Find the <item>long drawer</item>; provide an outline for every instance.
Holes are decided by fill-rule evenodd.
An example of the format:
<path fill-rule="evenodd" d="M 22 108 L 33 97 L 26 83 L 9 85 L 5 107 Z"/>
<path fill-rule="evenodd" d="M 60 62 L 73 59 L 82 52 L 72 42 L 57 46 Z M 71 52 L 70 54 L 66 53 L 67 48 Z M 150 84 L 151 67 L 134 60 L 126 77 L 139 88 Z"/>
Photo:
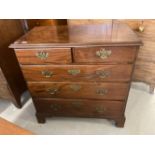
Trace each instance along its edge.
<path fill-rule="evenodd" d="M 78 48 L 74 48 L 73 53 L 74 57 L 74 61 L 80 63 L 114 63 L 129 63 L 134 62 L 135 58 L 136 58 L 137 48 L 135 47 L 117 47 L 113 46 L 115 47 L 90 47 L 84 48 L 82 47 Z"/>
<path fill-rule="evenodd" d="M 68 98 L 91 99 L 99 99 L 118 100 L 124 100 L 126 97 L 128 93 L 129 84 L 127 83 L 98 83 L 96 82 L 92 83 L 75 82 L 77 83 L 57 82 L 52 82 L 54 83 L 48 82 L 42 82 L 38 83 L 34 82 L 28 82 L 28 86 L 32 96 L 34 97 L 47 98 Z"/>
<path fill-rule="evenodd" d="M 27 81 L 53 81 L 59 82 L 68 81 L 73 82 L 80 81 L 78 82 L 82 81 L 86 82 L 93 81 L 103 82 L 104 81 L 130 81 L 131 77 L 132 69 L 132 65 L 126 65 L 128 64 L 124 65 L 60 65 L 24 65 L 22 66 L 22 70 Z"/>
<path fill-rule="evenodd" d="M 89 117 L 110 117 L 108 118 L 115 117 L 119 117 L 121 116 L 123 112 L 124 104 L 122 101 L 105 101 L 101 100 L 97 101 L 89 100 L 82 100 L 64 99 L 34 99 L 34 103 L 38 113 L 45 113 L 46 115 L 49 114 L 56 116 L 70 116 Z"/>
<path fill-rule="evenodd" d="M 71 49 L 69 48 L 48 48 L 46 49 L 16 49 L 16 55 L 18 60 L 20 64 L 52 64 L 67 64 L 72 62 L 71 53 Z"/>

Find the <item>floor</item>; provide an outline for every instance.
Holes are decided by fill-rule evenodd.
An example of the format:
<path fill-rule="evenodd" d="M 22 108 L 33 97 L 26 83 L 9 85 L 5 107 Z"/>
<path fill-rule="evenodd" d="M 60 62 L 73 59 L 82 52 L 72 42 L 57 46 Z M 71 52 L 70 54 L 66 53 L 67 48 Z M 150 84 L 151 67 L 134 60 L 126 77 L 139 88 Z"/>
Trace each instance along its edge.
<path fill-rule="evenodd" d="M 32 131 L 33 133 L 46 135 L 49 134 L 53 135 L 62 134 L 104 134 L 108 135 L 115 134 L 155 134 L 155 94 L 149 94 L 148 86 L 142 83 L 132 83 L 132 88 L 131 88 L 126 109 L 126 122 L 124 128 L 118 128 L 114 126 L 114 122 L 103 119 L 71 118 L 48 118 L 46 124 L 38 124 L 35 118 L 35 110 L 31 98 L 28 98 L 28 93 L 23 96 L 29 99 L 22 109 L 18 109 L 13 106 L 9 101 L 0 100 L 0 116 L 20 126 Z"/>

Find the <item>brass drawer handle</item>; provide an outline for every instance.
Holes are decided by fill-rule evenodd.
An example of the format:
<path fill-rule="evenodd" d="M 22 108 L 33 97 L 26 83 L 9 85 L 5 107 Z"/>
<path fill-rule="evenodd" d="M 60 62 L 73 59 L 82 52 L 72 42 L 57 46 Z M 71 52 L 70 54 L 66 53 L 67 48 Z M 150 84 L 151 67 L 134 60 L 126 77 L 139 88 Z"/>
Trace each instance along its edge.
<path fill-rule="evenodd" d="M 109 71 L 99 70 L 97 70 L 96 73 L 96 75 L 100 77 L 100 78 L 104 78 L 109 77 L 110 73 Z"/>
<path fill-rule="evenodd" d="M 46 91 L 51 95 L 55 95 L 59 90 L 60 89 L 54 88 L 50 88 Z"/>
<path fill-rule="evenodd" d="M 50 107 L 53 111 L 57 111 L 61 109 L 61 105 L 57 104 L 54 104 L 54 103 L 50 105 Z"/>
<path fill-rule="evenodd" d="M 78 69 L 69 69 L 68 72 L 70 75 L 76 75 L 80 73 L 80 70 Z"/>
<path fill-rule="evenodd" d="M 103 88 L 99 89 L 96 91 L 96 94 L 101 95 L 106 95 L 108 92 L 108 90 Z"/>
<path fill-rule="evenodd" d="M 102 114 L 106 111 L 106 108 L 97 106 L 96 108 L 95 106 L 95 112 L 99 113 L 99 114 L 103 113 Z"/>
<path fill-rule="evenodd" d="M 108 58 L 111 54 L 112 53 L 111 50 L 107 50 L 103 48 L 100 50 L 96 51 L 96 56 L 102 59 L 104 59 Z"/>
<path fill-rule="evenodd" d="M 43 51 L 38 52 L 36 54 L 37 58 L 41 59 L 42 60 L 49 58 L 48 57 L 48 53 Z"/>
<path fill-rule="evenodd" d="M 76 108 L 80 108 L 83 104 L 83 103 L 79 101 L 76 101 L 72 102 L 72 105 Z"/>
<path fill-rule="evenodd" d="M 75 92 L 79 91 L 81 89 L 81 85 L 73 84 L 74 85 L 70 85 L 70 88 Z"/>
<path fill-rule="evenodd" d="M 141 23 L 138 28 L 139 30 L 139 32 L 143 32 L 145 28 L 143 24 L 144 22 L 142 19 Z"/>
<path fill-rule="evenodd" d="M 138 29 L 139 29 L 139 32 L 144 32 L 145 27 L 142 25 L 140 25 Z"/>
<path fill-rule="evenodd" d="M 46 71 L 41 71 L 42 75 L 47 78 L 48 78 L 52 77 L 53 73 L 53 72 L 45 70 Z"/>

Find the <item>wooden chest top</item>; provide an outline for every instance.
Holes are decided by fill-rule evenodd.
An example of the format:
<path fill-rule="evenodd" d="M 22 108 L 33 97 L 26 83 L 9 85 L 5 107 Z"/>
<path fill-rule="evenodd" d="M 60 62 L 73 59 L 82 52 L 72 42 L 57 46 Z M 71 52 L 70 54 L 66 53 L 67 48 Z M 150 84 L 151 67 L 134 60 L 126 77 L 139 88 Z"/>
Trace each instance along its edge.
<path fill-rule="evenodd" d="M 53 47 L 57 47 L 88 46 L 98 46 L 103 45 L 107 46 L 118 45 L 116 46 L 123 45 L 141 45 L 142 43 L 138 37 L 136 35 L 127 25 L 118 23 L 113 23 L 115 24 L 86 25 L 58 26 L 48 26 L 36 27 L 13 43 L 10 47 L 13 48 L 26 48 Z"/>

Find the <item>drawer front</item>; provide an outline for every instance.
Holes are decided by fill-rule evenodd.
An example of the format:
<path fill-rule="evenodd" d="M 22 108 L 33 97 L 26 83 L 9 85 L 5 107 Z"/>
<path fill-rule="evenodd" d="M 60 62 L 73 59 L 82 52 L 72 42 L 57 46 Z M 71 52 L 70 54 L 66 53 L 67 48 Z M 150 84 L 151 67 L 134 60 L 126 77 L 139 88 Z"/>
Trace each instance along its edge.
<path fill-rule="evenodd" d="M 126 98 L 128 91 L 129 84 L 125 83 L 77 83 L 57 82 L 50 83 L 46 82 L 38 83 L 33 82 L 29 82 L 28 84 L 30 92 L 33 97 L 48 98 L 70 98 L 89 99 L 100 99 L 119 100 L 123 100 Z"/>
<path fill-rule="evenodd" d="M 71 65 L 60 65 L 62 66 L 54 65 L 47 65 L 49 66 L 42 65 L 38 66 L 24 65 L 23 67 L 22 65 L 22 70 L 27 81 L 52 81 L 50 82 L 56 81 L 58 82 L 69 81 L 73 82 L 78 81 L 78 82 L 83 81 L 87 82 L 92 81 L 100 81 L 98 82 L 107 81 L 129 81 L 131 77 L 132 67 L 132 65 Z"/>
<path fill-rule="evenodd" d="M 136 56 L 137 50 L 137 48 L 135 47 L 91 47 L 87 48 L 74 48 L 73 54 L 74 52 L 74 58 L 75 62 L 82 63 L 91 63 L 95 62 L 102 63 L 122 63 L 126 62 L 130 63 L 134 61 Z"/>
<path fill-rule="evenodd" d="M 69 48 L 65 48 L 61 49 L 57 48 L 54 48 L 50 49 L 25 49 L 15 50 L 16 54 L 17 57 L 20 64 L 50 64 L 50 63 L 55 64 L 59 64 L 66 63 L 64 64 L 70 63 L 72 62 L 71 53 L 71 49 Z"/>
<path fill-rule="evenodd" d="M 35 99 L 34 101 L 37 112 L 55 115 L 56 116 L 70 116 L 89 117 L 119 117 L 123 112 L 124 103 L 120 101 L 107 101 L 101 100 L 97 101 L 87 100 L 71 100 L 64 99 L 66 100 L 56 99 Z"/>

